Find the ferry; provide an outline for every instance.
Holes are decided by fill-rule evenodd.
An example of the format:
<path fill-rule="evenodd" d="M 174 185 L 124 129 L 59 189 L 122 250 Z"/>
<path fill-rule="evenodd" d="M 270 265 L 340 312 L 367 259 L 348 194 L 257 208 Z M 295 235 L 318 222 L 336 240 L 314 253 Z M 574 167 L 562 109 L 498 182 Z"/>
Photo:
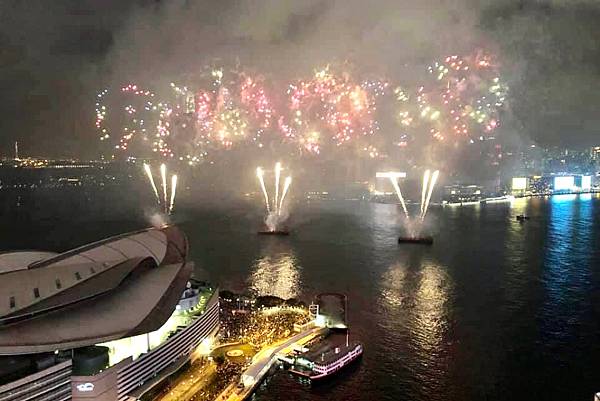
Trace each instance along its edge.
<path fill-rule="evenodd" d="M 363 352 L 363 345 L 359 342 L 352 342 L 347 344 L 333 347 L 324 352 L 319 355 L 303 355 L 296 358 L 296 362 L 290 370 L 290 372 L 310 379 L 312 381 L 322 380 L 333 375 L 360 358 Z"/>

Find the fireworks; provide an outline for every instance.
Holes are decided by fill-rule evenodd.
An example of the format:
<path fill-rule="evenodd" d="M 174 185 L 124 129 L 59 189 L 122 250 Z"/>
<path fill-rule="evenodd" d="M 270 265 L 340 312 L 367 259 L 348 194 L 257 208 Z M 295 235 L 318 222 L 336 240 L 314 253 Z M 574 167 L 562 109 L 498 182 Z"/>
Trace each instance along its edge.
<path fill-rule="evenodd" d="M 152 91 L 140 88 L 135 84 L 128 84 L 115 91 L 104 89 L 97 94 L 95 108 L 96 114 L 95 127 L 101 141 L 108 142 L 114 138 L 113 146 L 116 151 L 135 153 L 142 151 L 143 143 L 149 140 L 156 131 L 156 125 L 158 114 L 158 108 L 155 102 L 155 95 Z M 131 150 L 131 144 L 135 141 L 138 146 Z"/>
<path fill-rule="evenodd" d="M 104 123 L 106 119 L 107 115 L 107 106 L 103 102 L 104 98 L 108 93 L 108 89 L 104 89 L 98 93 L 95 106 L 96 118 L 95 123 L 95 127 L 99 132 L 99 137 L 101 141 L 109 139 L 110 135 L 109 130 L 105 127 Z"/>
<path fill-rule="evenodd" d="M 168 189 L 167 182 L 167 166 L 163 163 L 160 167 L 161 184 L 162 192 L 162 200 L 154 179 L 150 165 L 144 163 L 144 170 L 156 198 L 159 205 L 161 205 L 165 214 L 171 214 L 173 210 L 175 202 L 177 185 L 178 178 L 175 174 L 171 176 L 171 185 Z M 170 191 L 170 197 L 167 195 Z"/>
<path fill-rule="evenodd" d="M 439 170 L 434 171 L 432 175 L 429 169 L 424 172 L 421 195 L 420 212 L 419 216 L 421 220 L 424 220 L 427 213 L 434 187 L 435 187 L 439 174 Z M 408 222 L 410 219 L 410 215 L 407 208 L 406 203 L 399 185 L 398 178 L 406 177 L 406 173 L 394 172 L 378 172 L 376 176 L 378 178 L 389 178 L 399 200 L 407 220 Z"/>
<path fill-rule="evenodd" d="M 176 193 L 178 177 L 177 175 L 172 175 L 171 184 L 171 194 L 169 206 L 169 214 L 172 213 L 172 212 L 174 205 Z"/>
<path fill-rule="evenodd" d="M 151 167 L 147 164 L 144 163 L 144 169 L 146 174 L 148 178 L 154 193 L 157 199 L 157 201 L 160 205 L 160 197 L 158 191 L 158 190 L 154 181 L 153 175 L 151 171 Z"/>
<path fill-rule="evenodd" d="M 398 183 L 398 179 L 406 177 L 406 173 L 400 172 L 378 172 L 376 175 L 377 178 L 389 178 L 392 185 L 400 202 L 404 212 L 408 221 L 409 215 L 404 198 L 401 191 Z"/>
<path fill-rule="evenodd" d="M 423 221 L 427 213 L 430 202 L 431 196 L 439 175 L 439 170 L 434 171 L 430 177 L 430 171 L 427 169 L 424 175 L 422 195 L 425 193 L 425 189 L 428 185 L 427 195 L 424 199 L 422 196 L 421 213 L 420 217 Z"/>
<path fill-rule="evenodd" d="M 275 195 L 273 199 L 273 204 L 271 205 L 265 183 L 264 178 L 264 170 L 260 167 L 257 168 L 256 172 L 263 194 L 267 211 L 266 224 L 270 231 L 275 231 L 278 225 L 288 217 L 282 213 L 285 200 L 292 182 L 291 176 L 286 176 L 281 193 L 281 197 L 279 197 L 280 191 L 280 181 L 282 166 L 280 162 L 276 162 L 274 172 L 275 178 L 274 189 Z"/>
<path fill-rule="evenodd" d="M 311 153 L 319 154 L 323 146 L 330 143 L 339 146 L 357 137 L 374 135 L 379 129 L 379 124 L 375 118 L 376 104 L 376 98 L 384 94 L 388 84 L 380 81 L 365 81 L 360 84 L 352 81 L 348 74 L 334 74 L 328 67 L 315 72 L 313 78 L 307 81 L 299 81 L 289 85 L 287 93 L 287 115 L 280 116 L 278 120 L 279 128 L 286 138 L 296 140 L 303 149 Z"/>
<path fill-rule="evenodd" d="M 499 109 L 503 107 L 506 100 L 507 87 L 501 80 L 490 56 L 480 53 L 466 57 L 450 56 L 429 66 L 428 71 L 434 79 L 434 83 L 419 88 L 417 98 L 421 118 L 430 120 L 432 136 L 442 140 L 449 135 L 468 138 L 491 132 L 499 126 Z"/>
<path fill-rule="evenodd" d="M 268 213 L 270 213 L 270 204 L 267 190 L 264 181 L 264 172 L 262 168 L 258 167 L 256 171 L 257 171 L 257 176 L 259 180 L 264 197 L 267 210 Z"/>
<path fill-rule="evenodd" d="M 254 146 L 260 148 L 292 144 L 302 153 L 317 155 L 339 149 L 355 151 L 361 157 L 377 158 L 388 153 L 384 147 L 393 144 L 404 147 L 448 142 L 455 145 L 461 142 L 470 143 L 472 139 L 489 137 L 500 125 L 501 112 L 506 104 L 508 88 L 501 78 L 495 58 L 482 52 L 466 56 L 452 55 L 439 60 L 428 66 L 425 80 L 414 86 L 393 84 L 385 79 L 363 77 L 342 67 L 327 67 L 315 71 L 311 77 L 273 88 L 272 82 L 259 74 L 213 66 L 201 68 L 198 74 L 186 77 L 185 84 L 173 82 L 158 92 L 130 83 L 117 90 L 102 89 L 96 96 L 94 125 L 100 140 L 112 144 L 115 151 L 140 156 L 152 151 L 164 159 L 177 158 L 192 164 L 202 161 L 207 155 L 234 148 Z M 401 138 L 396 137 L 399 126 Z"/>
<path fill-rule="evenodd" d="M 285 198 L 287 194 L 292 181 L 291 175 L 285 178 L 283 190 L 281 193 L 281 198 L 279 198 L 280 188 L 280 181 L 282 166 L 280 162 L 275 163 L 275 180 L 274 189 L 275 195 L 272 207 L 271 206 L 268 194 L 264 180 L 264 170 L 260 167 L 257 168 L 257 177 L 259 180 L 265 201 L 266 208 L 269 213 L 272 211 L 280 216 L 283 207 Z"/>

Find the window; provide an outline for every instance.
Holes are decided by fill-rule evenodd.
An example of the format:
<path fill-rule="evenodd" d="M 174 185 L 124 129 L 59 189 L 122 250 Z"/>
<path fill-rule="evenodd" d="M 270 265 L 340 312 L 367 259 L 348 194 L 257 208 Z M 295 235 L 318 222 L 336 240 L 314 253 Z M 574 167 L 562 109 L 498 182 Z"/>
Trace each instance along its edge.
<path fill-rule="evenodd" d="M 13 297 L 12 295 L 9 299 L 10 307 L 11 309 L 16 307 L 16 303 L 14 295 Z"/>
<path fill-rule="evenodd" d="M 55 281 L 56 287 L 57 289 L 61 289 L 62 287 L 60 279 L 57 278 Z"/>
<path fill-rule="evenodd" d="M 40 296 L 39 290 L 37 287 L 33 289 L 34 296 L 35 298 L 39 298 Z"/>
<path fill-rule="evenodd" d="M 81 280 L 81 276 L 79 272 L 75 272 L 75 276 L 77 280 Z"/>

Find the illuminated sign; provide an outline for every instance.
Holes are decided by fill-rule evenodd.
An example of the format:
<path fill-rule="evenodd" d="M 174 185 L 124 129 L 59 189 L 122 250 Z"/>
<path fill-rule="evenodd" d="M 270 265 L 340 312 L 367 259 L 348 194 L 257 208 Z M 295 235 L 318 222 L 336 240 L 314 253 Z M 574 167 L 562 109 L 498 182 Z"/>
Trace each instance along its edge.
<path fill-rule="evenodd" d="M 94 390 L 94 385 L 95 384 L 87 382 L 89 383 L 82 383 L 77 385 L 76 387 L 79 392 L 90 392 Z"/>
<path fill-rule="evenodd" d="M 562 176 L 558 177 L 555 177 L 554 182 L 554 190 L 572 190 L 575 186 L 575 181 L 573 176 Z"/>
<path fill-rule="evenodd" d="M 525 190 L 527 186 L 527 178 L 523 177 L 516 177 L 512 179 L 512 187 L 513 191 L 518 190 Z"/>
<path fill-rule="evenodd" d="M 582 178 L 581 189 L 584 191 L 588 191 L 590 190 L 592 186 L 591 183 L 592 183 L 591 178 L 593 177 L 589 176 L 582 176 Z"/>
<path fill-rule="evenodd" d="M 390 171 L 388 172 L 377 172 L 376 174 L 376 178 L 404 178 L 406 177 L 406 173 L 404 172 L 396 172 Z"/>

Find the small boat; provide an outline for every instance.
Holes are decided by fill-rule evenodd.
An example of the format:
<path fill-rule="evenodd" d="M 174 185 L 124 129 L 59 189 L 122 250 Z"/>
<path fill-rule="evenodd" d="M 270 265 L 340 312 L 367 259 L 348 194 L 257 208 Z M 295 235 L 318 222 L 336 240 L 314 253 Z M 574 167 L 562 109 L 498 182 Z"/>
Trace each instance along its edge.
<path fill-rule="evenodd" d="M 404 243 L 421 244 L 426 245 L 432 245 L 433 243 L 433 237 L 429 236 L 426 236 L 422 237 L 400 237 L 398 238 L 398 242 L 399 244 Z"/>
<path fill-rule="evenodd" d="M 271 230 L 267 230 L 263 231 L 258 231 L 257 234 L 260 235 L 282 236 L 287 236 L 289 235 L 289 231 L 285 230 L 277 230 L 269 231 Z"/>
<path fill-rule="evenodd" d="M 517 215 L 516 217 L 516 221 L 523 222 L 530 219 L 530 217 L 523 215 Z"/>

